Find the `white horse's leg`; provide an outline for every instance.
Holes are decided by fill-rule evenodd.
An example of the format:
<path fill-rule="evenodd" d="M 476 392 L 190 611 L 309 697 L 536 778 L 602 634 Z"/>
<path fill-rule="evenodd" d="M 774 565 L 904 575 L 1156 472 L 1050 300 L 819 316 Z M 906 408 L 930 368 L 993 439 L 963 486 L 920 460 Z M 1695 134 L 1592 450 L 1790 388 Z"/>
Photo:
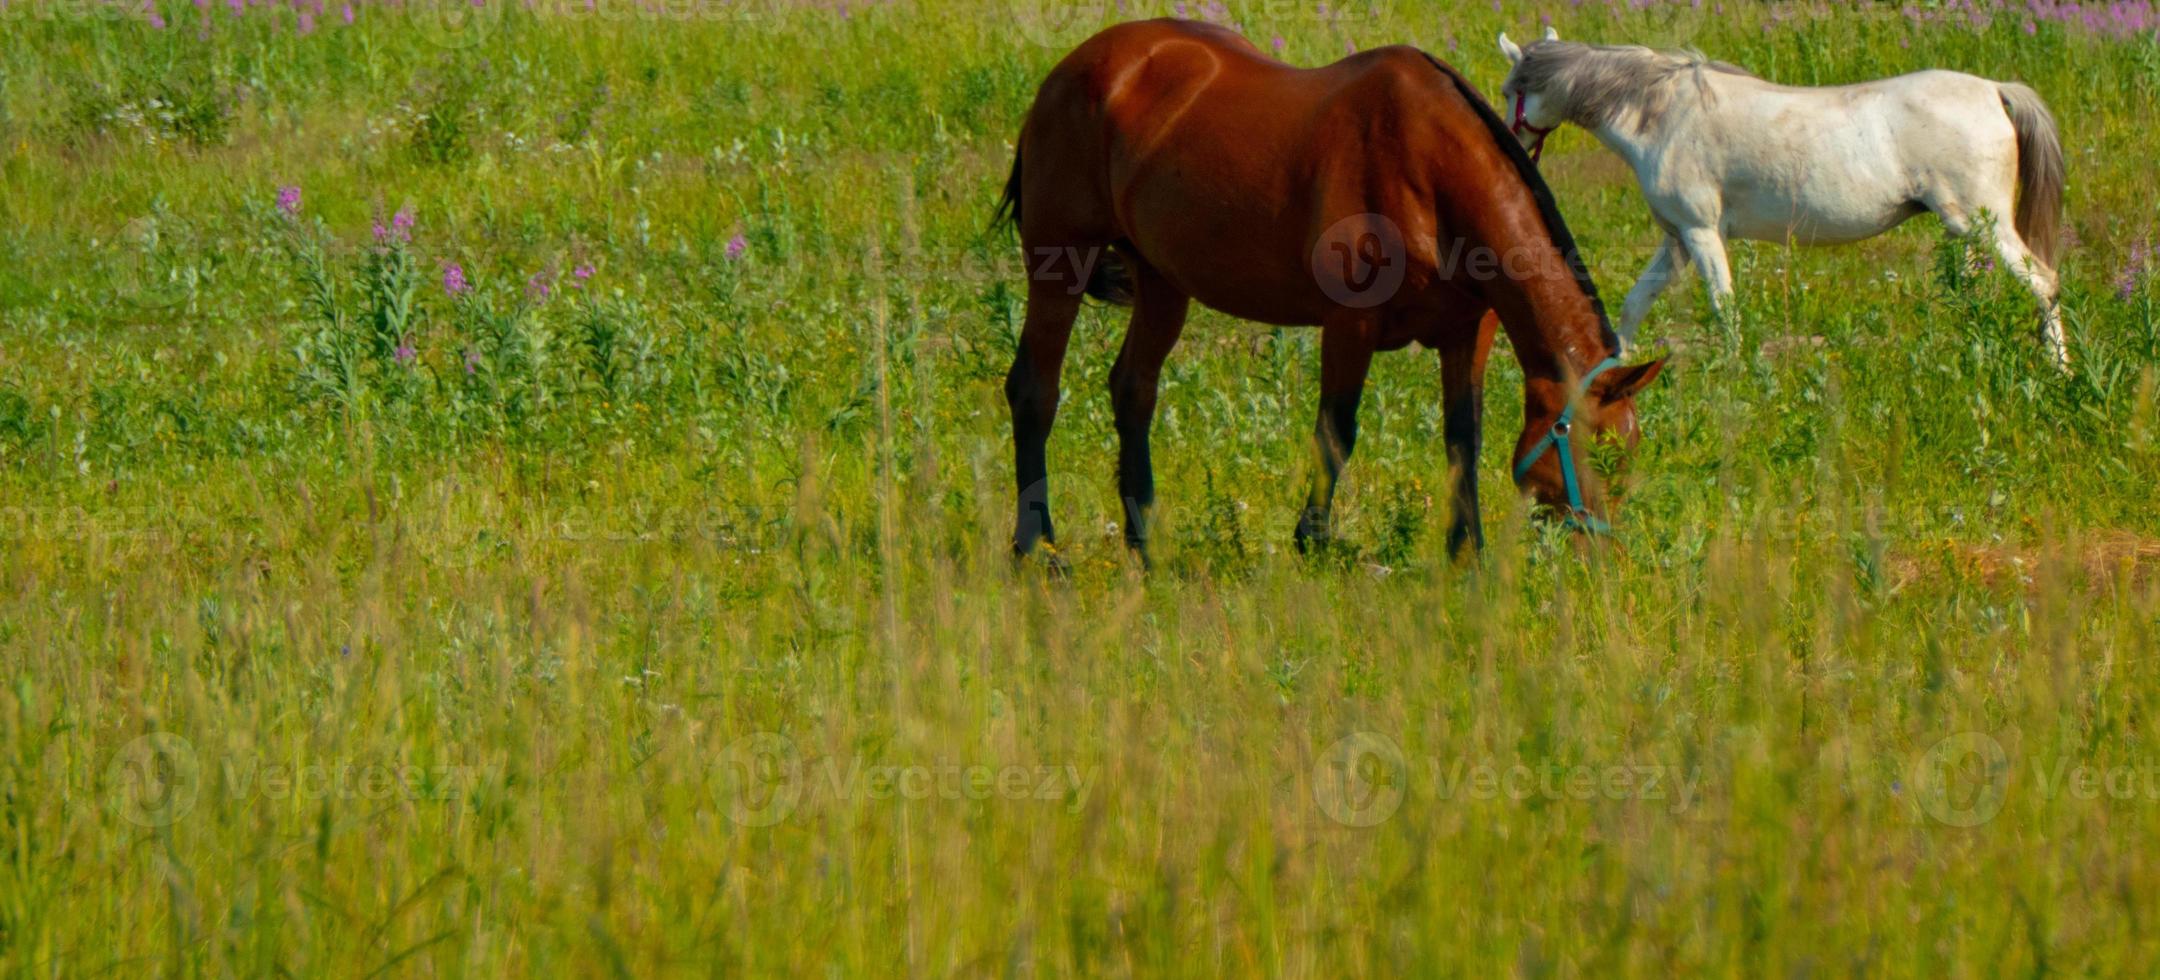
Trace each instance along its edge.
<path fill-rule="evenodd" d="M 1995 236 L 1997 250 L 2007 268 L 2032 291 L 2040 305 L 2043 342 L 2060 369 L 2069 371 L 2070 357 L 2058 302 L 2059 286 L 2056 274 L 2042 266 L 2015 232 L 2003 225 L 1998 225 Z"/>
<path fill-rule="evenodd" d="M 1984 209 L 1994 218 L 1993 237 L 1997 252 L 2006 267 L 2033 292 L 2041 307 L 2043 343 L 2060 368 L 2067 371 L 2070 365 L 2067 341 L 2058 305 L 2059 283 L 2055 272 L 2040 265 L 2008 221 L 2010 200 L 1997 194 L 1996 207 Z M 1941 218 L 1947 232 L 1954 237 L 1963 237 L 1973 230 L 1974 220 L 1965 208 L 1950 200 L 1934 200 L 1927 204 Z"/>
<path fill-rule="evenodd" d="M 1733 284 L 1723 237 L 1715 227 L 1695 227 L 1681 230 L 1679 240 L 1696 264 L 1704 281 L 1713 314 L 1722 321 L 1732 312 Z"/>
<path fill-rule="evenodd" d="M 1680 268 L 1687 262 L 1687 255 L 1678 239 L 1669 236 L 1660 243 L 1646 268 L 1626 298 L 1618 331 L 1624 349 L 1633 348 L 1637 329 L 1657 299 L 1671 284 Z"/>

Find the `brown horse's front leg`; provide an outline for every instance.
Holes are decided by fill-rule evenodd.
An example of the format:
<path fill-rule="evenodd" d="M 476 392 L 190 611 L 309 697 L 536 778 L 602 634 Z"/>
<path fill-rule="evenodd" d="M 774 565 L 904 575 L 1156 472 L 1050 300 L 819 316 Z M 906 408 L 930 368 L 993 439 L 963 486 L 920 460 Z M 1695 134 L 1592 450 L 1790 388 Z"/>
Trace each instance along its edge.
<path fill-rule="evenodd" d="M 1042 541 L 1055 542 L 1054 527 L 1049 514 L 1046 446 L 1060 400 L 1060 378 L 1071 329 L 1081 303 L 1079 292 L 1059 283 L 1031 283 L 1025 322 L 1005 388 L 1012 419 L 1018 510 L 1012 546 L 1015 556 L 1026 556 Z"/>
<path fill-rule="evenodd" d="M 1498 323 L 1496 313 L 1486 312 L 1474 332 L 1444 340 L 1440 348 L 1443 377 L 1444 440 L 1454 480 L 1451 523 L 1447 541 L 1450 556 L 1460 556 L 1466 545 L 1481 551 L 1484 545 L 1478 489 L 1478 467 L 1482 440 L 1483 382 Z"/>
<path fill-rule="evenodd" d="M 1309 552 L 1315 543 L 1323 544 L 1332 538 L 1331 515 L 1332 498 L 1342 471 L 1355 447 L 1357 435 L 1357 411 L 1376 345 L 1377 320 L 1371 311 L 1347 310 L 1323 326 L 1321 345 L 1321 396 L 1315 435 L 1316 470 L 1314 483 L 1296 529 L 1295 540 L 1300 552 Z"/>

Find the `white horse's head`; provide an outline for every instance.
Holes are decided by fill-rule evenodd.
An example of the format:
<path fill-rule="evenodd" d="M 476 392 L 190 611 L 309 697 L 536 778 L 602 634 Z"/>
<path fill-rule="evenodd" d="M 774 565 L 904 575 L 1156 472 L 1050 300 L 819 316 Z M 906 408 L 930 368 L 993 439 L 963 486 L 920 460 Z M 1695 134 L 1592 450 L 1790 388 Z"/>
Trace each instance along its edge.
<path fill-rule="evenodd" d="M 1541 92 L 1526 84 L 1521 67 L 1525 58 L 1525 51 L 1502 32 L 1498 38 L 1499 48 L 1510 61 L 1511 71 L 1501 90 L 1504 112 L 1514 134 L 1533 155 L 1541 153 L 1544 138 L 1566 121 L 1547 93 Z M 1542 39 L 1531 45 L 1560 41 L 1557 29 L 1548 26 Z"/>

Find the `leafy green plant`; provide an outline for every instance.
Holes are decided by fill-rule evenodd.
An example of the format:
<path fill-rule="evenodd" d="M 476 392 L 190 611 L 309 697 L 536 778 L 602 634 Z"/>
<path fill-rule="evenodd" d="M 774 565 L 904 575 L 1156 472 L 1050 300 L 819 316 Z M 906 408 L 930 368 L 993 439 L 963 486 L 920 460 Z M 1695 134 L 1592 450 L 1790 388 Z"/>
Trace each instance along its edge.
<path fill-rule="evenodd" d="M 291 267 L 292 284 L 298 291 L 297 307 L 303 318 L 290 341 L 294 365 L 293 388 L 303 400 L 327 399 L 350 410 L 358 407 L 365 392 L 369 340 L 361 335 L 347 306 L 343 288 L 324 245 L 328 236 L 319 218 L 300 216 L 296 205 L 281 208 L 277 214 L 263 216 L 273 238 Z"/>
<path fill-rule="evenodd" d="M 471 286 L 455 291 L 451 308 L 452 331 L 463 351 L 463 367 L 467 390 L 484 394 L 486 404 L 512 426 L 530 425 L 555 404 L 559 391 L 552 379 L 555 335 L 538 307 L 528 297 L 510 298 L 497 289 Z"/>
<path fill-rule="evenodd" d="M 41 428 L 36 424 L 32 403 L 24 393 L 12 387 L 0 386 L 0 447 L 15 452 L 24 451 Z"/>
<path fill-rule="evenodd" d="M 437 83 L 424 97 L 409 138 L 409 147 L 415 158 L 422 162 L 439 166 L 459 164 L 473 155 L 473 130 L 478 126 L 472 92 L 463 78 L 454 78 Z"/>

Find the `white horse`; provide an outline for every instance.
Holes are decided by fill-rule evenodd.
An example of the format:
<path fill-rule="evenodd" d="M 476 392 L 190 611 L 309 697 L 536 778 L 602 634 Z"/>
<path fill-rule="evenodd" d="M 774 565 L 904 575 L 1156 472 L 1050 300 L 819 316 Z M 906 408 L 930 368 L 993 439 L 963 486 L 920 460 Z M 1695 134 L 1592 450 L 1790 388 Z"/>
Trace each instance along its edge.
<path fill-rule="evenodd" d="M 1965 235 L 1986 214 L 1999 218 L 2015 213 L 2014 227 L 1995 226 L 1994 243 L 2005 264 L 2040 300 L 2044 341 L 2059 364 L 2068 367 L 2068 351 L 2056 298 L 2064 162 L 2056 124 L 2041 98 L 2029 87 L 1939 69 L 1843 87 L 1802 88 L 1777 85 L 1698 54 L 1563 42 L 1549 29 L 1545 39 L 1520 48 L 1502 33 L 1498 44 L 1514 66 L 1502 90 L 1517 135 L 1535 154 L 1550 131 L 1569 121 L 1588 130 L 1632 167 L 1665 240 L 1626 299 L 1619 335 L 1628 344 L 1654 301 L 1691 259 L 1700 269 L 1714 313 L 1725 315 L 1733 288 L 1724 241 L 1729 238 L 1808 244 L 1850 243 L 1875 236 L 1926 210 L 1938 215 L 1952 234 Z"/>

